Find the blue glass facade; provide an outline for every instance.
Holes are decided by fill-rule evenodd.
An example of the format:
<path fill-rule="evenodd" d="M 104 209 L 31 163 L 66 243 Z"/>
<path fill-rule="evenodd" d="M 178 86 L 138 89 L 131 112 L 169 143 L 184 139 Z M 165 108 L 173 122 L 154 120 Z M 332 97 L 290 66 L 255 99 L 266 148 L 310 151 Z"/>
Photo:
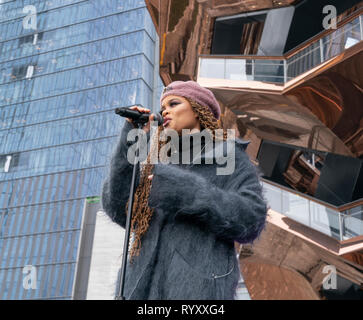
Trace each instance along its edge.
<path fill-rule="evenodd" d="M 55 0 L 50 1 L 34 0 L 13 1 L 1 0 L 0 5 L 0 269 L 0 299 L 71 299 L 73 294 L 74 273 L 76 268 L 84 198 L 99 195 L 111 151 L 115 145 L 123 120 L 113 113 L 116 107 L 138 104 L 155 109 L 153 91 L 156 87 L 157 96 L 162 88 L 154 55 L 158 52 L 157 36 L 143 0 L 89 0 L 85 1 Z M 30 5 L 36 7 L 36 29 L 25 29 L 23 8 Z M 36 268 L 36 289 L 25 288 L 24 279 L 27 275 L 23 268 L 29 264 Z"/>

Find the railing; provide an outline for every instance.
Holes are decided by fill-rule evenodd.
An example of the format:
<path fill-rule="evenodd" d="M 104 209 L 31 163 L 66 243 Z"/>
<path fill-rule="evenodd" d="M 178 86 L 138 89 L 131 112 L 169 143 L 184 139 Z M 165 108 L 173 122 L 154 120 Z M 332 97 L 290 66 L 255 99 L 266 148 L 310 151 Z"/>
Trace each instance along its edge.
<path fill-rule="evenodd" d="M 349 206 L 348 210 L 346 205 L 337 207 L 309 197 L 308 195 L 299 195 L 299 192 L 293 191 L 288 191 L 287 188 L 281 187 L 262 178 L 262 182 L 265 197 L 271 209 L 284 215 L 298 222 L 327 235 L 341 241 L 347 240 L 359 236 L 363 236 L 363 205 L 362 201 L 358 202 L 355 206 Z"/>
<path fill-rule="evenodd" d="M 290 55 L 276 57 L 256 56 L 232 56 L 210 55 L 201 55 L 199 58 L 199 72 L 198 77 L 246 81 L 261 81 L 282 84 L 284 84 L 302 74 L 340 54 L 345 50 L 363 40 L 363 15 L 361 14 L 352 20 L 348 20 L 331 33 L 326 34 L 319 39 L 316 39 L 308 45 Z"/>

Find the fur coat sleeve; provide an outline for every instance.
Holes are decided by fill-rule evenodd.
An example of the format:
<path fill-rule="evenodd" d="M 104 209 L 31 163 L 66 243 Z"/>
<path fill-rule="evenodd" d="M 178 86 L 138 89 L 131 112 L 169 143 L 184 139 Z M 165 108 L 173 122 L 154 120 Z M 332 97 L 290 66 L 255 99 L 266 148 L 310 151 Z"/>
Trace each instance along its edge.
<path fill-rule="evenodd" d="M 111 219 L 114 222 L 125 228 L 126 222 L 126 204 L 128 200 L 133 169 L 133 164 L 128 161 L 127 156 L 128 148 L 135 142 L 127 142 L 127 136 L 129 131 L 134 128 L 132 124 L 126 121 L 121 131 L 116 148 L 113 152 L 109 166 L 109 171 L 106 179 L 103 183 L 102 192 L 102 206 L 104 210 Z M 139 182 L 139 171 L 138 169 L 136 179 L 136 187 Z"/>
<path fill-rule="evenodd" d="M 262 187 L 260 183 L 257 169 L 250 161 L 244 150 L 240 145 L 236 145 L 236 166 L 234 172 L 230 175 L 225 177 L 226 181 L 221 188 L 208 181 L 201 174 L 170 165 L 156 164 L 154 168 L 152 183 L 149 200 L 149 206 L 159 208 L 172 214 L 174 219 L 182 218 L 193 219 L 221 238 L 231 241 L 236 241 L 240 243 L 249 243 L 256 239 L 264 228 L 266 222 L 267 206 L 262 194 Z"/>

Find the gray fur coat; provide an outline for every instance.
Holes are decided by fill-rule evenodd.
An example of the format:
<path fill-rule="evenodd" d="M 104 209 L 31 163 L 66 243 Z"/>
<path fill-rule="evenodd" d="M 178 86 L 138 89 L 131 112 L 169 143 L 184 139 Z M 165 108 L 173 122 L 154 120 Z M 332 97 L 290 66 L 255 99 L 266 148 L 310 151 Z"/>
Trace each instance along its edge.
<path fill-rule="evenodd" d="M 148 230 L 142 239 L 140 255 L 134 258 L 132 265 L 128 261 L 125 282 L 125 299 L 161 299 L 232 300 L 239 280 L 239 267 L 234 248 L 234 241 L 241 243 L 252 243 L 259 235 L 265 225 L 267 209 L 259 179 L 259 171 L 250 161 L 245 151 L 248 142 L 235 139 L 235 171 L 229 175 L 216 175 L 217 163 L 205 164 L 206 154 L 201 154 L 202 164 L 189 165 L 179 164 L 155 164 L 148 205 L 155 209 Z M 108 176 L 104 182 L 102 192 L 102 207 L 114 222 L 125 228 L 126 221 L 125 206 L 128 199 L 133 166 L 128 161 L 126 156 L 128 147 L 127 134 L 133 125 L 125 121 L 118 143 L 112 155 Z M 137 175 L 137 185 L 140 179 Z"/>

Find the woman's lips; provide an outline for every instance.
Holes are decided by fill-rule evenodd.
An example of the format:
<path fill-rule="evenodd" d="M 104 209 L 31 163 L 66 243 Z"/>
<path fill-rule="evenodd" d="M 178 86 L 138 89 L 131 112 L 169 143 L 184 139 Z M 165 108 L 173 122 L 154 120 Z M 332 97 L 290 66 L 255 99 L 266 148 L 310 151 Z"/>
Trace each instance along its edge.
<path fill-rule="evenodd" d="M 171 120 L 172 119 L 167 119 L 163 124 L 164 127 L 166 127 L 169 123 Z"/>

